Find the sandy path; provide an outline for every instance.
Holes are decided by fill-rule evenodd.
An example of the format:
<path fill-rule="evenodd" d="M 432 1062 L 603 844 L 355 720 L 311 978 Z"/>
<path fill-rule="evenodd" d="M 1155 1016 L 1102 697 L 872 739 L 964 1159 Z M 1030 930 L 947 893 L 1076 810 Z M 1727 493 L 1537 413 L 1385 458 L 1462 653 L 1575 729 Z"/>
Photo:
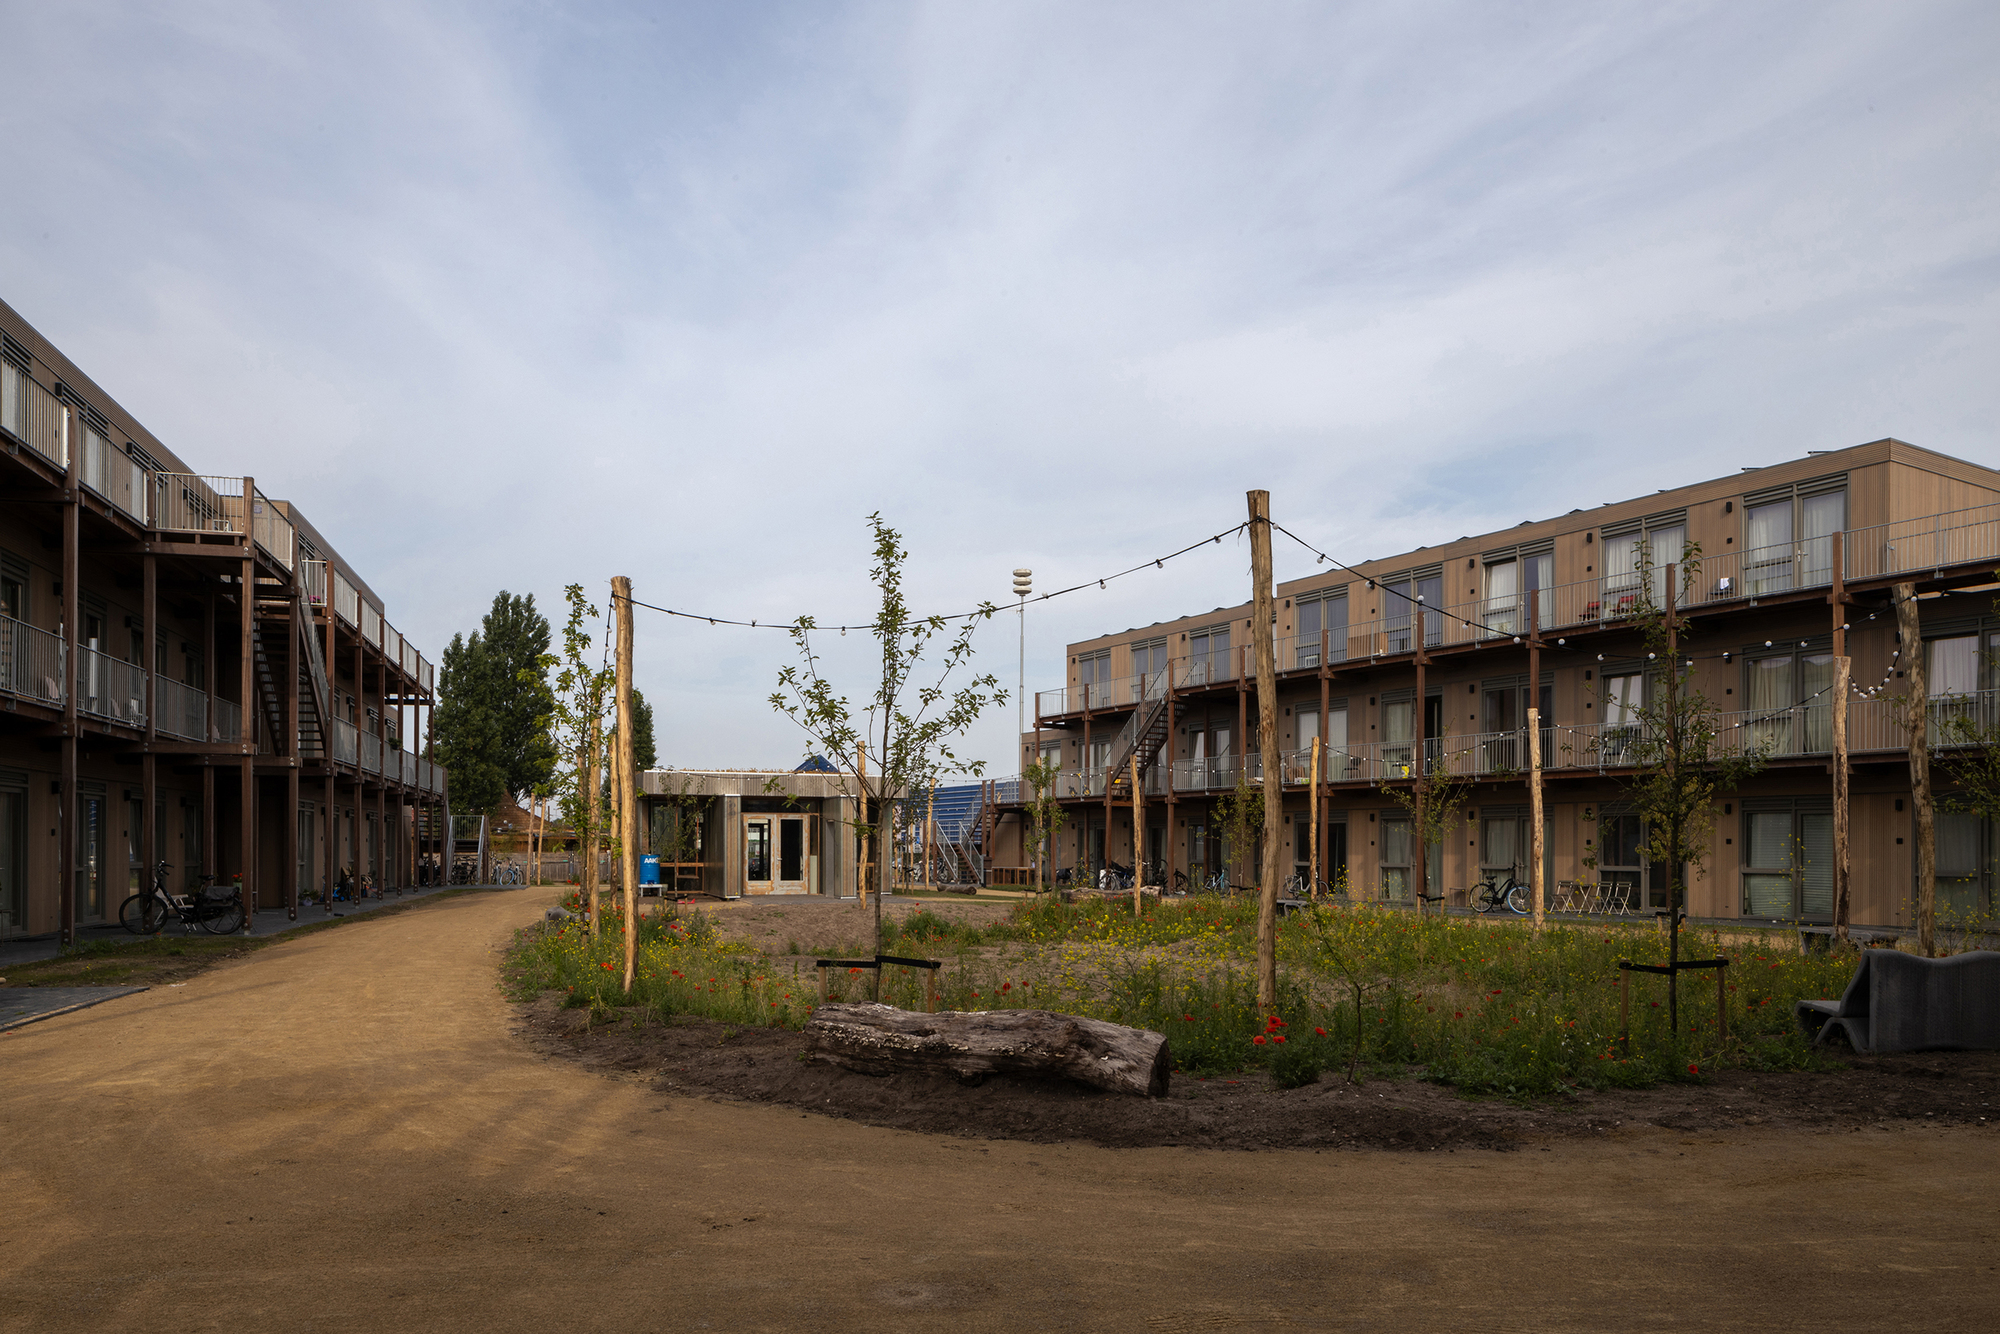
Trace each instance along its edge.
<path fill-rule="evenodd" d="M 954 1330 L 1317 1328 L 1610 1329 L 1644 1327 L 1992 1329 L 2000 1319 L 2000 1138 L 1977 1130 L 1687 1138 L 1647 1128 L 1608 1142 L 1504 1154 L 1225 1154 L 1172 1149 L 1118 1151 L 935 1139 L 766 1108 L 673 1099 L 538 1057 L 514 1036 L 493 968 L 509 929 L 539 913 L 544 893 L 475 895 L 285 943 L 191 981 L 0 1035 L 0 1327 L 9 1330 Z"/>

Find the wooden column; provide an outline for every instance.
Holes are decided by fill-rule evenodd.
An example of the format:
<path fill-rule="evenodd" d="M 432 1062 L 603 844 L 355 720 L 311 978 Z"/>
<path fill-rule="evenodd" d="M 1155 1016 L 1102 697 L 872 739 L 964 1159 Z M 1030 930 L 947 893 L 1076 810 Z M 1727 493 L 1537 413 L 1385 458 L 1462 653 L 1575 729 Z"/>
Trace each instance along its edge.
<path fill-rule="evenodd" d="M 1273 629 L 1274 609 L 1269 492 L 1256 489 L 1247 493 L 1252 554 L 1253 601 L 1252 638 L 1255 654 L 1263 786 L 1263 842 L 1257 942 L 1259 1008 L 1269 1014 L 1276 1003 L 1275 929 L 1280 872 L 1280 842 L 1284 793 L 1278 739 Z"/>
<path fill-rule="evenodd" d="M 156 557 L 148 551 L 142 557 L 142 606 L 143 636 L 142 651 L 146 705 L 145 748 L 141 763 L 142 809 L 139 833 L 140 893 L 148 892 L 153 884 L 156 864 L 160 859 L 156 811 L 157 795 L 157 767 L 153 749 L 157 736 L 158 693 L 156 689 L 158 657 L 157 618 L 157 576 Z"/>
<path fill-rule="evenodd" d="M 62 435 L 67 467 L 62 509 L 61 600 L 65 657 L 60 684 L 64 699 L 60 747 L 56 829 L 59 884 L 59 938 L 64 947 L 75 944 L 77 923 L 76 880 L 77 873 L 78 715 L 77 681 L 80 662 L 80 514 L 81 495 L 78 452 L 70 430 L 71 412 L 66 406 L 60 410 Z"/>
<path fill-rule="evenodd" d="M 1851 660 L 1847 652 L 1843 533 L 1832 534 L 1832 569 L 1830 595 L 1835 680 L 1831 699 L 1833 787 L 1834 939 L 1844 944 L 1848 940 L 1850 912 L 1850 772 L 1848 727 L 1851 692 Z"/>
<path fill-rule="evenodd" d="M 1319 796 L 1321 753 L 1321 737 L 1313 736 L 1310 747 L 1308 836 L 1309 840 L 1309 870 L 1307 890 L 1307 898 L 1317 898 L 1321 879 L 1319 843 L 1320 825 L 1320 800 Z"/>
<path fill-rule="evenodd" d="M 1136 752 L 1130 759 L 1130 779 L 1132 787 L 1131 815 L 1133 831 L 1133 906 L 1135 917 L 1141 916 L 1143 878 L 1143 795 L 1139 785 L 1140 775 L 1138 758 Z"/>
<path fill-rule="evenodd" d="M 378 667 L 378 705 L 376 727 L 378 742 L 376 873 L 376 886 L 378 897 L 385 891 L 391 878 L 391 843 L 387 820 L 388 804 L 388 673 L 385 653 Z"/>
<path fill-rule="evenodd" d="M 1929 772 L 1927 668 L 1914 582 L 1893 585 L 1899 635 L 1899 658 L 1906 679 L 1908 754 L 1916 843 L 1916 872 L 1915 901 L 1920 954 L 1927 958 L 1935 955 L 1935 817 Z"/>
<path fill-rule="evenodd" d="M 240 562 L 238 596 L 239 703 L 241 726 L 238 766 L 239 780 L 239 873 L 241 877 L 241 900 L 247 929 L 256 908 L 257 839 L 255 762 L 257 726 L 262 711 L 257 708 L 254 653 L 256 576 L 253 538 L 254 478 L 244 477 L 243 506 L 245 530 L 245 558 Z"/>
<path fill-rule="evenodd" d="M 635 979 L 637 938 L 637 886 L 639 862 L 638 810 L 634 792 L 633 638 L 630 578 L 619 576 L 612 580 L 612 604 L 616 615 L 615 684 L 617 726 L 614 762 L 619 811 L 620 870 L 625 921 L 623 989 L 629 994 Z"/>
<path fill-rule="evenodd" d="M 1423 603 L 1413 603 L 1411 612 L 1415 628 L 1412 637 L 1415 684 L 1412 729 L 1412 769 L 1414 802 L 1413 851 L 1414 908 L 1419 917 L 1423 916 L 1425 895 L 1428 887 L 1427 868 L 1427 841 L 1424 827 L 1426 811 L 1426 758 L 1425 754 L 1427 701 L 1426 690 L 1427 655 L 1424 649 Z"/>
<path fill-rule="evenodd" d="M 1177 866 L 1176 831 L 1177 810 L 1174 767 L 1177 757 L 1177 702 L 1174 683 L 1173 664 L 1170 657 L 1166 670 L 1166 736 L 1163 746 L 1166 758 L 1165 771 L 1166 826 L 1162 892 L 1171 890 Z"/>
<path fill-rule="evenodd" d="M 331 915 L 333 902 L 332 893 L 338 878 L 338 843 L 337 772 L 334 753 L 334 719 L 338 714 L 337 619 L 333 563 L 328 559 L 327 596 L 322 610 L 325 618 L 323 657 L 328 678 L 326 713 L 322 720 L 322 761 L 324 768 L 324 794 L 325 802 L 323 866 L 323 907 Z M 450 859 L 441 857 L 441 870 L 448 873 Z"/>
<path fill-rule="evenodd" d="M 286 679 L 289 683 L 283 698 L 283 712 L 286 737 L 283 751 L 288 761 L 283 831 L 284 862 L 281 878 L 289 920 L 297 920 L 301 891 L 299 865 L 302 856 L 310 853 L 300 847 L 299 819 L 301 771 L 300 720 L 299 696 L 306 670 L 303 658 L 303 636 L 311 632 L 300 621 L 302 600 L 296 596 L 291 599 L 287 617 L 289 632 L 286 636 Z M 274 663 L 274 681 L 279 679 Z"/>
<path fill-rule="evenodd" d="M 1527 596 L 1530 706 L 1527 711 L 1530 770 L 1530 879 L 1534 928 L 1539 932 L 1544 924 L 1547 889 L 1545 878 L 1543 758 L 1541 746 L 1540 679 L 1539 589 L 1530 589 Z"/>

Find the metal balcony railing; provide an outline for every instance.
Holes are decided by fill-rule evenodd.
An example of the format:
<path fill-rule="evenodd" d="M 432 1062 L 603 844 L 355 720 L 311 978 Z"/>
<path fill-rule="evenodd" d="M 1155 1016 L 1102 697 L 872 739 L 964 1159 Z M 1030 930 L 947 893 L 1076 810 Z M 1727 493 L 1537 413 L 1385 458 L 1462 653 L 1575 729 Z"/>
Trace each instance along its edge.
<path fill-rule="evenodd" d="M 351 627 L 359 627 L 360 601 L 358 593 L 351 583 L 336 569 L 333 573 L 333 606 L 338 617 Z"/>
<path fill-rule="evenodd" d="M 380 612 L 370 604 L 363 602 L 360 608 L 360 631 L 365 642 L 379 649 L 382 642 L 382 618 Z"/>
<path fill-rule="evenodd" d="M 382 769 L 381 739 L 372 732 L 360 732 L 359 737 L 360 768 L 365 772 L 379 774 Z"/>
<path fill-rule="evenodd" d="M 82 446 L 79 458 L 79 477 L 84 485 L 143 525 L 149 522 L 151 482 L 148 471 L 87 424 L 82 430 Z"/>
<path fill-rule="evenodd" d="M 287 570 L 292 569 L 295 556 L 296 535 L 294 525 L 258 489 L 252 496 L 253 539 L 275 562 Z"/>
<path fill-rule="evenodd" d="M 151 514 L 154 528 L 166 532 L 238 533 L 242 531 L 242 478 L 161 472 L 153 475 Z"/>
<path fill-rule="evenodd" d="M 212 697 L 209 705 L 212 742 L 219 744 L 233 744 L 242 741 L 241 707 L 234 701 Z"/>
<path fill-rule="evenodd" d="M 343 719 L 331 719 L 332 757 L 335 762 L 353 765 L 358 763 L 359 753 L 359 733 L 355 725 Z"/>
<path fill-rule="evenodd" d="M 157 675 L 153 680 L 155 717 L 154 727 L 159 733 L 197 742 L 206 742 L 209 738 L 209 699 L 205 692 Z"/>
<path fill-rule="evenodd" d="M 0 617 L 0 689 L 14 696 L 53 707 L 61 707 L 65 701 L 64 670 L 65 645 L 59 636 L 10 617 Z"/>
<path fill-rule="evenodd" d="M 136 727 L 145 726 L 145 673 L 141 668 L 96 650 L 81 647 L 78 652 L 74 678 L 79 712 Z"/>
<path fill-rule="evenodd" d="M 67 468 L 69 413 L 50 392 L 19 368 L 8 362 L 0 362 L 0 427 L 58 468 Z"/>

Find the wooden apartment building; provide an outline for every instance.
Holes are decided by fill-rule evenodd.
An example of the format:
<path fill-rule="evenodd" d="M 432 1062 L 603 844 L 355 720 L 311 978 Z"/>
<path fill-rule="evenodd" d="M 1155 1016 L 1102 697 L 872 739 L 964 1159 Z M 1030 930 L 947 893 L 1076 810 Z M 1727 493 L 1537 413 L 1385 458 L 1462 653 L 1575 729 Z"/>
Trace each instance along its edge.
<path fill-rule="evenodd" d="M 173 862 L 176 890 L 205 872 L 241 886 L 250 908 L 290 908 L 349 869 L 385 885 L 409 884 L 414 860 L 442 832 L 447 776 L 413 744 L 433 701 L 434 668 L 386 620 L 381 599 L 294 504 L 268 496 L 253 477 L 199 475 L 15 312 L 0 302 L 0 936 L 74 935 L 79 925 L 112 922 L 150 863 Z"/>
<path fill-rule="evenodd" d="M 1623 882 L 1638 908 L 1664 907 L 1666 876 L 1645 859 L 1646 831 L 1628 796 L 1636 712 L 1659 686 L 1634 609 L 1665 600 L 1667 569 L 1692 541 L 1701 553 L 1692 593 L 1676 595 L 1697 686 L 1720 710 L 1722 747 L 1764 754 L 1763 769 L 1718 802 L 1707 861 L 1690 885 L 1690 911 L 1711 918 L 1824 921 L 1832 914 L 1832 710 L 1847 711 L 1850 752 L 1852 921 L 1889 927 L 1909 923 L 1916 857 L 1893 584 L 1909 580 L 1918 590 L 1933 738 L 1947 718 L 1995 719 L 2000 622 L 1994 611 L 2000 554 L 2000 472 L 1892 439 L 1794 460 L 1277 584 L 1277 681 L 1286 857 L 1303 872 L 1315 808 L 1325 862 L 1357 890 L 1407 902 L 1416 864 L 1410 819 L 1387 791 L 1410 781 L 1416 751 L 1472 783 L 1466 827 L 1422 858 L 1430 893 L 1452 894 L 1492 871 L 1528 876 L 1527 708 L 1540 708 L 1545 775 L 1545 874 L 1549 881 Z M 1036 695 L 1036 730 L 1022 739 L 1022 761 L 1060 761 L 1059 792 L 1070 815 L 1055 864 L 1086 867 L 1131 862 L 1130 758 L 1141 761 L 1147 860 L 1172 874 L 1223 872 L 1231 860 L 1214 806 L 1245 774 L 1262 783 L 1248 603 L 1068 645 L 1066 685 Z M 1991 915 L 2000 830 L 1948 809 L 1937 816 L 1937 881 L 1941 909 Z M 1019 782 L 995 783 L 994 864 L 1024 863 Z M 1836 639 L 1854 664 L 1846 699 L 1833 693 Z M 1318 735 L 1326 758 L 1316 791 L 1308 780 L 1309 746 Z"/>

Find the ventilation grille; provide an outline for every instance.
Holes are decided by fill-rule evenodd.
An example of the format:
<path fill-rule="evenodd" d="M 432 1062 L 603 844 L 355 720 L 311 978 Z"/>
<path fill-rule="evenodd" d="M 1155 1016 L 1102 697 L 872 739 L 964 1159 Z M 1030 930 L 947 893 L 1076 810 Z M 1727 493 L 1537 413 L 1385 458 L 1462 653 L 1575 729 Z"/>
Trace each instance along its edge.
<path fill-rule="evenodd" d="M 32 357 L 25 348 L 10 336 L 0 333 L 0 355 L 24 371 L 32 372 Z"/>

